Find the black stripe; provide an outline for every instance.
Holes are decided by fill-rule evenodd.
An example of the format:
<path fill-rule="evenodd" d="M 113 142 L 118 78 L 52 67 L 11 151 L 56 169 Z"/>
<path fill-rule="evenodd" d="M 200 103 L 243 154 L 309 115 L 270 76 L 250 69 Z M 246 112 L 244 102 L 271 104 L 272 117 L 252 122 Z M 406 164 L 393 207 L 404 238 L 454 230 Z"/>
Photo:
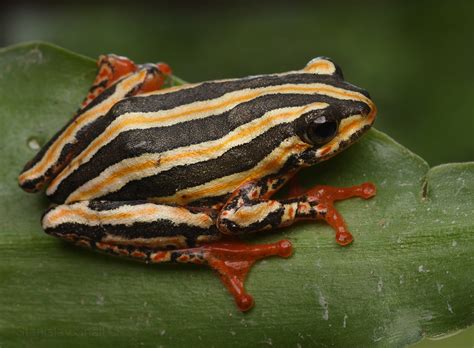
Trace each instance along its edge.
<path fill-rule="evenodd" d="M 74 223 L 64 223 L 53 228 L 44 229 L 46 233 L 55 235 L 59 237 L 68 234 L 73 233 L 79 236 L 84 237 L 93 241 L 100 242 L 108 234 L 126 239 L 145 238 L 184 236 L 189 246 L 194 246 L 197 238 L 200 236 L 216 236 L 220 234 L 215 225 L 211 225 L 209 229 L 194 227 L 187 224 L 176 224 L 171 221 L 165 220 L 160 220 L 153 222 L 137 222 L 130 225 L 116 225 L 104 224 L 96 226 L 92 226 Z"/>
<path fill-rule="evenodd" d="M 203 207 L 210 207 L 219 204 L 224 204 L 230 196 L 230 192 L 229 194 L 220 195 L 220 196 L 209 197 L 205 197 L 189 203 L 190 204 L 186 204 L 187 209 L 191 209 L 194 207 L 198 207 L 196 208 Z"/>
<path fill-rule="evenodd" d="M 163 94 L 159 94 L 146 96 L 136 96 L 122 101 L 116 104 L 113 112 L 119 115 L 130 112 L 156 112 L 162 110 L 167 110 L 190 103 L 218 98 L 228 93 L 245 89 L 250 89 L 282 85 L 285 84 L 307 84 L 322 83 L 347 90 L 359 92 L 367 96 L 367 92 L 360 88 L 341 80 L 335 76 L 325 75 L 295 73 L 281 76 L 275 75 L 263 75 L 227 81 L 213 81 L 205 82 L 197 86 Z"/>
<path fill-rule="evenodd" d="M 112 210 L 117 209 L 124 206 L 136 206 L 144 204 L 148 204 L 149 202 L 145 200 L 141 200 L 121 201 L 102 201 L 96 200 L 94 201 L 89 201 L 88 204 L 88 208 L 95 211 L 108 211 Z"/>
<path fill-rule="evenodd" d="M 330 97 L 319 95 L 289 94 L 273 94 L 259 97 L 253 100 L 240 104 L 230 111 L 202 119 L 193 120 L 166 127 L 158 127 L 147 129 L 130 130 L 120 134 L 112 141 L 100 149 L 89 161 L 82 165 L 61 182 L 53 196 L 53 200 L 61 202 L 78 187 L 98 176 L 106 168 L 127 158 L 132 158 L 147 153 L 158 153 L 184 146 L 196 144 L 221 138 L 238 127 L 260 117 L 267 112 L 276 109 L 286 107 L 301 106 L 316 102 L 324 102 L 330 104 L 341 101 Z"/>

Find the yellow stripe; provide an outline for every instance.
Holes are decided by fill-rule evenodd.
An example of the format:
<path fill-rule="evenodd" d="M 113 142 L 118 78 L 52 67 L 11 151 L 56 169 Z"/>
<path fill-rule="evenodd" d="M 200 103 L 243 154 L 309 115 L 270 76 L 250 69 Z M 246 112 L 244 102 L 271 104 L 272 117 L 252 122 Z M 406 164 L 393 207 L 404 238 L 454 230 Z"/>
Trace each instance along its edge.
<path fill-rule="evenodd" d="M 175 149 L 159 154 L 148 154 L 133 158 L 127 159 L 104 170 L 101 175 L 91 180 L 72 193 L 66 200 L 67 202 L 91 199 L 99 197 L 105 193 L 117 191 L 131 181 L 153 175 L 181 164 L 189 164 L 203 161 L 218 157 L 233 147 L 249 142 L 275 125 L 290 122 L 296 119 L 302 114 L 312 110 L 325 108 L 329 105 L 325 103 L 314 103 L 303 107 L 295 107 L 273 110 L 267 113 L 262 117 L 239 127 L 222 138 L 208 142 Z"/>
<path fill-rule="evenodd" d="M 346 90 L 328 85 L 317 83 L 315 84 L 301 85 L 287 84 L 256 89 L 244 90 L 229 93 L 214 100 L 192 103 L 169 110 L 165 110 L 153 113 L 135 113 L 125 114 L 118 118 L 97 138 L 66 167 L 51 183 L 47 191 L 48 195 L 53 194 L 61 182 L 73 172 L 82 164 L 87 163 L 97 151 L 111 141 L 125 130 L 132 129 L 141 129 L 174 124 L 185 121 L 211 116 L 232 108 L 239 104 L 256 98 L 265 94 L 280 93 L 321 94 L 330 96 L 338 99 L 353 100 L 360 100 L 370 105 L 371 101 L 360 93 Z"/>

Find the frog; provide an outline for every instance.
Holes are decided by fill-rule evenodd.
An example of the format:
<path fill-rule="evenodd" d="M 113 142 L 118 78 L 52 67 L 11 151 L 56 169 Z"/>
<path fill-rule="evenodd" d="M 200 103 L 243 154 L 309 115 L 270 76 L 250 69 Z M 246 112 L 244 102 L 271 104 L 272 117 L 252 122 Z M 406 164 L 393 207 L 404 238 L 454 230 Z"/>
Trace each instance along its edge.
<path fill-rule="evenodd" d="M 375 185 L 369 182 L 349 187 L 315 186 L 306 190 L 294 184 L 297 172 L 333 157 L 355 142 L 371 128 L 378 111 L 367 91 L 345 81 L 340 67 L 328 56 L 311 59 L 302 69 L 286 72 L 168 86 L 173 74 L 167 63 L 138 64 L 125 57 L 110 54 L 99 56 L 97 75 L 81 106 L 65 126 L 54 135 L 24 167 L 18 178 L 20 187 L 27 192 L 37 192 L 44 189 L 52 204 L 42 216 L 41 224 L 47 234 L 89 249 L 139 260 L 149 264 L 174 263 L 206 265 L 216 271 L 241 311 L 247 311 L 254 306 L 254 299 L 245 288 L 245 277 L 256 260 L 274 256 L 288 258 L 294 251 L 289 239 L 265 244 L 252 244 L 242 240 L 248 235 L 258 235 L 302 221 L 326 221 L 335 231 L 336 243 L 343 247 L 352 244 L 353 238 L 341 214 L 335 209 L 334 202 L 354 197 L 369 199 L 376 194 Z M 273 196 L 288 183 L 291 187 L 287 196 L 278 199 Z"/>

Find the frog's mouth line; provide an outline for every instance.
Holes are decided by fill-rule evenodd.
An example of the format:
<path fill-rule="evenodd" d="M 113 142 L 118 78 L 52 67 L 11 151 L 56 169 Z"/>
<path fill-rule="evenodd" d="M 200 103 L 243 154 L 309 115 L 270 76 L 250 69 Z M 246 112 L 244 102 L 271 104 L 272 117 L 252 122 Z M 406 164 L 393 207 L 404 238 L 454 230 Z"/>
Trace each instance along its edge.
<path fill-rule="evenodd" d="M 354 115 L 344 119 L 339 126 L 339 134 L 327 144 L 320 148 L 316 152 L 316 157 L 318 162 L 326 160 L 340 152 L 355 142 L 369 129 L 370 129 L 375 119 L 375 112 L 372 112 L 368 115 L 361 115 L 363 114 Z"/>

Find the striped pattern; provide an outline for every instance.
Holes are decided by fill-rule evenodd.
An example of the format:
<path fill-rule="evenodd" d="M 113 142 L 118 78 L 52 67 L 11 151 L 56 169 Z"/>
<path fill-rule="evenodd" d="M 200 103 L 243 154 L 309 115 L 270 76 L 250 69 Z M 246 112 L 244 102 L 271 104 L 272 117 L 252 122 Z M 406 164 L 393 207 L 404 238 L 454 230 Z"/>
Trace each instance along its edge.
<path fill-rule="evenodd" d="M 134 247 L 145 247 L 154 249 L 181 248 L 192 246 L 203 240 L 213 240 L 219 237 L 212 212 L 192 211 L 186 208 L 155 204 L 142 201 L 122 202 L 97 201 L 60 205 L 51 209 L 43 216 L 42 223 L 43 227 L 47 233 L 52 234 L 63 239 L 75 241 L 82 240 L 88 243 L 97 242 L 118 245 L 124 245 Z"/>
<path fill-rule="evenodd" d="M 125 159 L 107 168 L 98 176 L 77 189 L 69 195 L 66 201 L 75 201 L 92 199 L 103 196 L 110 191 L 115 192 L 123 188 L 127 183 L 154 176 L 177 167 L 190 167 L 194 164 L 214 161 L 232 149 L 240 146 L 262 144 L 255 141 L 257 137 L 267 132 L 272 128 L 281 130 L 282 134 L 285 130 L 285 125 L 294 120 L 308 107 L 285 108 L 270 112 L 259 118 L 237 128 L 221 138 L 196 145 L 185 146 L 159 153 L 149 153 L 139 156 Z M 328 104 L 315 103 L 313 109 L 326 107 Z M 292 146 L 286 146 L 286 152 L 291 152 Z M 288 141 L 293 145 L 298 141 L 293 139 Z M 187 174 L 194 174 L 192 170 Z M 269 139 L 262 138 L 265 142 Z"/>
<path fill-rule="evenodd" d="M 140 71 L 129 76 L 104 92 L 105 96 L 95 109 L 90 107 L 91 118 L 79 118 L 49 144 L 20 176 L 20 182 L 35 181 L 55 165 L 71 143 L 80 142 L 80 151 L 74 151 L 69 162 L 52 180 L 46 194 L 56 203 L 100 199 L 118 201 L 152 198 L 155 202 L 187 204 L 205 199 L 224 199 L 247 178 L 261 178 L 288 169 L 288 163 L 303 165 L 301 158 L 307 159 L 312 156 L 309 165 L 315 162 L 315 157 L 322 158 L 332 156 L 356 138 L 361 129 L 371 124 L 375 115 L 375 107 L 365 91 L 342 80 L 340 69 L 329 60 L 320 58 L 312 61 L 302 70 L 279 74 L 255 76 L 241 79 L 213 81 L 154 92 L 123 99 L 126 89 L 120 84 L 126 81 L 142 81 L 144 77 Z M 344 130 L 329 144 L 317 150 L 303 140 L 298 132 L 299 124 L 314 113 L 337 115 Z M 92 136 L 78 139 L 85 129 L 101 129 Z M 108 111 L 98 106 L 102 103 L 107 105 Z"/>
<path fill-rule="evenodd" d="M 177 191 L 173 194 L 167 196 L 153 197 L 156 200 L 165 203 L 189 204 L 195 200 L 205 197 L 221 197 L 220 201 L 225 201 L 227 196 L 235 190 L 244 181 L 256 179 L 268 176 L 279 172 L 286 162 L 300 154 L 310 146 L 303 142 L 295 136 L 279 141 L 279 146 L 254 166 L 252 162 L 246 171 L 242 164 L 241 169 L 234 172 L 231 171 L 237 167 L 237 164 L 224 171 L 213 174 L 214 179 L 198 185 L 192 185 Z M 256 148 L 254 154 L 260 149 Z"/>

